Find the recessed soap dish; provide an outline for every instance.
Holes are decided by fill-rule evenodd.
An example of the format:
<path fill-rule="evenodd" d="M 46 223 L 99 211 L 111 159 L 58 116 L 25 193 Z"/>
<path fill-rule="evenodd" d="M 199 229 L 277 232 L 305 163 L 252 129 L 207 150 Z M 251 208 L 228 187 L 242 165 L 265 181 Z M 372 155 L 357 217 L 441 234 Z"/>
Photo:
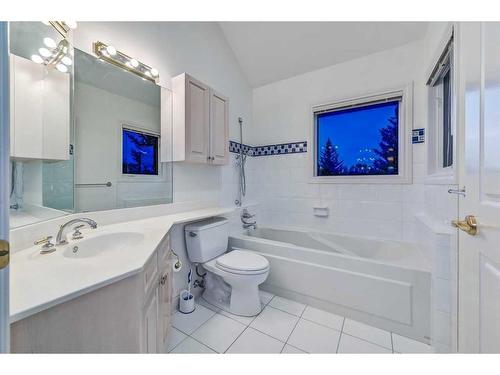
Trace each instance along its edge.
<path fill-rule="evenodd" d="M 329 215 L 329 207 L 326 205 L 322 206 L 319 206 L 313 207 L 313 212 L 314 216 L 321 217 L 328 217 Z"/>

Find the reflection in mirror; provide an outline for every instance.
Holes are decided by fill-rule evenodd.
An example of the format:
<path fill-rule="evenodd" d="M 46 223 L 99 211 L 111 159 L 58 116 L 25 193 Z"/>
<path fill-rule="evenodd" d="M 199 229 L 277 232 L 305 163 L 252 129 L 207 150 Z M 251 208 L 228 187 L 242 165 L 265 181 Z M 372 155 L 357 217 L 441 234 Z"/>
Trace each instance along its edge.
<path fill-rule="evenodd" d="M 10 129 L 11 137 L 10 148 L 11 157 L 10 224 L 11 228 L 29 224 L 66 214 L 73 211 L 73 160 L 70 154 L 71 118 L 72 51 L 70 45 L 51 27 L 39 22 L 9 22 L 10 46 L 10 82 L 11 90 Z"/>
<path fill-rule="evenodd" d="M 172 203 L 172 163 L 162 163 L 160 159 L 161 146 L 171 144 L 171 134 L 161 134 L 161 114 L 162 88 L 156 84 L 99 59 L 75 48 L 74 114 L 75 118 L 75 211 L 81 212 Z M 168 137 L 169 142 L 160 142 L 161 137 Z"/>

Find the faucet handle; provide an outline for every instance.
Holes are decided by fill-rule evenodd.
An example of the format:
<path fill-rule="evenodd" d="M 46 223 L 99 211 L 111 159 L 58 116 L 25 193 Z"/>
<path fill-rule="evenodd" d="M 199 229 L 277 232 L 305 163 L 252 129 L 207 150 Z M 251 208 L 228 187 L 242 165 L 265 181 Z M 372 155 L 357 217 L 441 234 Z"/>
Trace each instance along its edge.
<path fill-rule="evenodd" d="M 83 237 L 82 232 L 81 234 L 80 229 L 84 227 L 85 225 L 83 224 L 79 224 L 81 225 L 78 225 L 73 228 L 74 232 L 72 235 L 72 239 L 74 240 L 78 239 L 82 239 Z"/>
<path fill-rule="evenodd" d="M 38 245 L 45 244 L 44 246 L 45 246 L 51 243 L 51 238 L 52 240 L 53 236 L 47 236 L 45 237 L 44 237 L 35 241 L 34 244 L 34 245 Z"/>
<path fill-rule="evenodd" d="M 34 245 L 39 245 L 43 244 L 42 248 L 40 251 L 41 254 L 46 254 L 55 251 L 55 248 L 53 243 L 51 242 L 52 236 L 47 236 L 45 237 L 40 239 L 34 242 Z"/>

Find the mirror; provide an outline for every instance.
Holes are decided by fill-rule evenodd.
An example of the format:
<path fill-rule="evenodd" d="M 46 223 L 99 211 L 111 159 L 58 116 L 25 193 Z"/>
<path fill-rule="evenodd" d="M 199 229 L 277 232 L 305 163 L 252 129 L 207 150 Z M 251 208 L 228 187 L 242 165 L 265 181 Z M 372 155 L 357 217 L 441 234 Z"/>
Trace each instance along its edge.
<path fill-rule="evenodd" d="M 68 42 L 53 28 L 40 22 L 10 22 L 9 26 L 10 46 L 10 77 L 11 95 L 10 99 L 11 167 L 10 222 L 11 228 L 34 223 L 63 215 L 73 211 L 73 161 L 70 153 L 71 121 L 72 50 Z"/>
<path fill-rule="evenodd" d="M 160 162 L 161 145 L 171 150 L 171 135 L 161 131 L 161 116 L 162 100 L 169 100 L 162 93 L 162 88 L 154 83 L 101 60 L 75 48 L 74 114 L 75 120 L 75 211 L 80 212 L 172 203 L 172 164 Z M 166 101 L 163 105 L 171 106 L 171 102 Z M 161 142 L 162 136 L 167 138 Z"/>
<path fill-rule="evenodd" d="M 173 199 L 172 163 L 161 160 L 171 160 L 172 144 L 171 112 L 172 96 L 170 91 L 127 71 L 74 48 L 51 27 L 39 22 L 10 22 L 11 65 L 11 169 L 12 175 L 10 224 L 14 228 L 71 213 L 143 206 L 171 203 Z M 62 50 L 67 58 L 48 65 L 47 60 Z M 53 54 L 47 57 L 46 48 Z"/>

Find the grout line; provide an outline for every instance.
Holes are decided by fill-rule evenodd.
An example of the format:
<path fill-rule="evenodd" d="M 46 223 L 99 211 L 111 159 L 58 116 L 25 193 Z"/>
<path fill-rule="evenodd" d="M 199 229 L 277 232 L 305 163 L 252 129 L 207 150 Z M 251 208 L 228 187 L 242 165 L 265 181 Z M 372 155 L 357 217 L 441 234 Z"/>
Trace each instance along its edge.
<path fill-rule="evenodd" d="M 352 337 L 363 341 L 379 347 L 388 350 L 390 350 L 393 351 L 389 348 L 376 343 L 372 342 L 360 337 L 356 336 L 355 336 L 352 334 L 344 332 L 341 333 Z"/>
<path fill-rule="evenodd" d="M 342 323 L 341 329 L 338 342 L 337 345 L 336 353 L 338 354 L 339 349 L 340 345 L 341 337 L 342 339 L 343 330 L 346 318 L 344 316 Z"/>
<path fill-rule="evenodd" d="M 249 327 L 250 326 L 246 326 L 243 330 L 235 339 L 228 347 L 224 352 L 224 354 L 227 353 L 227 352 L 234 344 L 240 337 Z"/>
<path fill-rule="evenodd" d="M 394 345 L 393 334 L 391 331 L 390 335 L 391 339 L 391 344 L 393 355 L 394 353 Z"/>
<path fill-rule="evenodd" d="M 214 352 L 218 354 L 222 354 L 218 352 L 218 351 L 204 343 L 195 338 L 196 337 L 189 336 L 189 338 L 190 338 L 202 345 L 206 347 Z M 199 354 L 197 353 L 191 353 L 194 354 Z"/>
<path fill-rule="evenodd" d="M 185 337 L 181 340 L 172 348 L 170 348 L 172 349 L 166 352 L 169 353 L 170 353 L 184 341 L 189 337 L 191 336 L 187 335 L 183 332 L 177 329 L 177 330 L 185 335 Z M 168 350 L 168 344 L 166 349 Z M 173 327 L 171 327 L 175 329 L 177 328 Z"/>
<path fill-rule="evenodd" d="M 285 346 L 288 342 L 288 341 L 292 335 L 301 319 L 304 312 L 307 307 L 307 305 L 305 305 L 304 308 L 301 313 L 292 330 L 288 336 L 285 342 Z"/>
<path fill-rule="evenodd" d="M 313 323 L 317 325 L 319 325 L 325 328 L 331 329 L 341 333 L 342 332 L 342 328 L 344 323 L 343 323 L 345 319 L 346 318 L 342 317 L 342 321 L 343 321 L 341 326 L 340 329 L 334 328 L 331 327 L 321 323 L 319 323 L 315 321 L 305 318 L 301 316 L 301 320 L 302 319 L 308 322 Z"/>

